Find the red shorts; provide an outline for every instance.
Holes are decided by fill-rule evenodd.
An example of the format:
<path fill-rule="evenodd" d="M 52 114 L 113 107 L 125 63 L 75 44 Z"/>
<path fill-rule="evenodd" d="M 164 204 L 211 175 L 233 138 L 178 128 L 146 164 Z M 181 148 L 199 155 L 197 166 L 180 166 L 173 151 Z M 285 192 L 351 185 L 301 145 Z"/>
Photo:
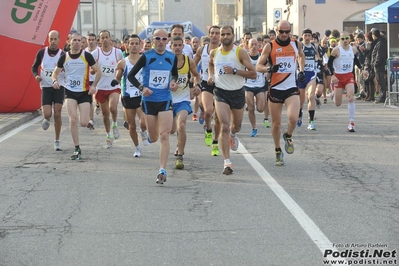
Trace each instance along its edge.
<path fill-rule="evenodd" d="M 121 94 L 121 90 L 119 87 L 118 89 L 108 90 L 98 90 L 95 95 L 95 98 L 98 103 L 104 103 L 107 99 L 108 101 L 109 97 L 112 93 L 116 93 Z"/>
<path fill-rule="evenodd" d="M 355 81 L 354 76 L 352 72 L 344 74 L 335 74 L 335 75 L 339 82 L 338 81 L 338 85 L 335 85 L 335 88 L 340 88 L 344 89 L 347 84 L 355 84 Z"/>

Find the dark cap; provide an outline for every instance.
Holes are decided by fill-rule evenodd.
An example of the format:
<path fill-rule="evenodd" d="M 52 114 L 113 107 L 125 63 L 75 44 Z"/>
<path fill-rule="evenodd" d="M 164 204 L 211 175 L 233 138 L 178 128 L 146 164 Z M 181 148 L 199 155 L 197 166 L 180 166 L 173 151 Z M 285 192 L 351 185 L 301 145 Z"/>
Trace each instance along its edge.
<path fill-rule="evenodd" d="M 312 36 L 312 30 L 308 28 L 307 28 L 303 30 L 302 34 L 311 34 Z"/>
<path fill-rule="evenodd" d="M 325 36 L 330 36 L 331 34 L 331 30 L 326 30 L 325 32 Z"/>
<path fill-rule="evenodd" d="M 377 36 L 375 37 L 380 37 L 380 31 L 378 29 L 374 29 L 376 30 L 372 31 L 372 35 Z"/>

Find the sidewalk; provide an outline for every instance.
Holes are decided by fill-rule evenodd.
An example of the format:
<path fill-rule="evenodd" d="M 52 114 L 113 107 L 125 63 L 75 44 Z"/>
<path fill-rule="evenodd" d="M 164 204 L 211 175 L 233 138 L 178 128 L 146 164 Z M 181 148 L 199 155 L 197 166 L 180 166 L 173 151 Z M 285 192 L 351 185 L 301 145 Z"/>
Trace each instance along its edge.
<path fill-rule="evenodd" d="M 36 117 L 41 115 L 39 110 L 34 112 L 18 113 L 0 113 L 0 135 L 1 135 L 15 128 L 32 119 Z"/>

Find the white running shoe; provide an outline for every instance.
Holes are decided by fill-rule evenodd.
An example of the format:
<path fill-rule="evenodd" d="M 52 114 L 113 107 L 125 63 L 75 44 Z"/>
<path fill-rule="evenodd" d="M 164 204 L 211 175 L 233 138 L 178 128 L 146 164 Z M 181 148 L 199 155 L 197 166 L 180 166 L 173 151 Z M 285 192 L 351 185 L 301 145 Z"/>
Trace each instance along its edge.
<path fill-rule="evenodd" d="M 237 150 L 239 145 L 239 141 L 237 135 L 237 134 L 232 135 L 231 133 L 229 134 L 230 138 L 230 147 L 232 151 L 236 151 Z"/>
<path fill-rule="evenodd" d="M 99 105 L 96 105 L 96 107 L 95 111 L 96 115 L 99 115 L 101 113 L 101 109 Z"/>
<path fill-rule="evenodd" d="M 347 129 L 349 132 L 355 132 L 355 127 L 354 122 L 350 122 Z"/>
<path fill-rule="evenodd" d="M 42 128 L 43 130 L 47 130 L 49 128 L 50 124 L 49 120 L 45 119 L 43 119 L 42 122 Z"/>
<path fill-rule="evenodd" d="M 112 126 L 113 134 L 114 139 L 118 139 L 120 135 L 119 134 L 118 127 L 116 126 Z"/>
<path fill-rule="evenodd" d="M 135 151 L 133 155 L 135 157 L 141 157 L 141 149 L 138 145 L 136 148 L 135 146 Z"/>
<path fill-rule="evenodd" d="M 106 139 L 106 148 L 108 149 L 112 148 L 113 141 L 113 137 L 111 136 L 107 136 Z"/>
<path fill-rule="evenodd" d="M 148 139 L 148 135 L 146 130 L 143 131 L 141 130 L 140 129 L 140 133 L 142 140 L 143 145 L 146 146 L 149 144 Z"/>
<path fill-rule="evenodd" d="M 94 130 L 94 121 L 91 119 L 90 119 L 88 124 L 87 127 L 88 129 L 93 130 Z"/>
<path fill-rule="evenodd" d="M 60 141 L 59 140 L 55 140 L 54 143 L 54 150 L 57 151 L 62 151 L 60 144 Z"/>

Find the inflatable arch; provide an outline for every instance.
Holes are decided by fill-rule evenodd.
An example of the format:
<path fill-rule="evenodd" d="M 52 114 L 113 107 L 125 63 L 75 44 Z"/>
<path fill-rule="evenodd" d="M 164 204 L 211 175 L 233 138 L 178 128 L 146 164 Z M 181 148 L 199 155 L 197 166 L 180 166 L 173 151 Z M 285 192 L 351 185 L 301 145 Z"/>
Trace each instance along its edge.
<path fill-rule="evenodd" d="M 0 113 L 19 112 L 30 112 L 38 110 L 41 105 L 41 93 L 39 85 L 35 80 L 31 72 L 31 67 L 38 50 L 44 46 L 47 41 L 47 35 L 50 30 L 56 30 L 60 32 L 61 38 L 60 46 L 64 44 L 66 40 L 79 4 L 79 0 L 1 0 L 0 5 L 0 57 L 3 61 L 0 65 L 1 80 L 0 93 Z"/>

